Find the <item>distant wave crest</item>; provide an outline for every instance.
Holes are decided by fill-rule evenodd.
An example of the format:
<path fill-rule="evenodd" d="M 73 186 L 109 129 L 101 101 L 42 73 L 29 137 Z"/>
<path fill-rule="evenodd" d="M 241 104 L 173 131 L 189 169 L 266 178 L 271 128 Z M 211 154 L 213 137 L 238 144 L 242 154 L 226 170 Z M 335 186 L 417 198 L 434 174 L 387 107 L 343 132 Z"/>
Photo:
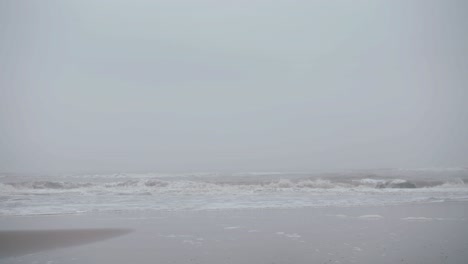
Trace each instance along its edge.
<path fill-rule="evenodd" d="M 258 192 L 283 192 L 281 191 L 310 192 L 331 189 L 338 189 L 344 191 L 348 190 L 350 191 L 362 189 L 403 189 L 434 188 L 462 188 L 467 187 L 462 179 L 456 179 L 444 182 L 439 181 L 435 182 L 416 182 L 400 179 L 378 179 L 366 178 L 349 182 L 339 181 L 334 181 L 326 179 L 306 179 L 300 180 L 282 179 L 267 181 L 239 181 L 235 182 L 188 180 L 134 179 L 120 181 L 106 182 L 78 182 L 56 181 L 32 181 L 0 183 L 0 188 L 4 194 L 20 192 L 21 193 L 42 193 L 49 192 L 53 193 L 60 192 L 77 192 L 101 194 L 105 193 L 140 192 L 148 192 L 152 193 L 163 192 L 186 193 L 224 192 L 229 193 Z"/>
<path fill-rule="evenodd" d="M 384 170 L 371 172 L 365 171 L 318 175 L 302 173 L 249 173 L 223 174 L 197 173 L 172 175 L 140 174 L 77 175 L 49 176 L 28 176 L 6 175 L 0 179 L 0 215 L 66 214 L 71 213 L 135 210 L 201 210 L 247 208 L 291 208 L 304 207 L 384 205 L 391 204 L 452 201 L 468 201 L 468 170 L 430 171 L 418 171 Z"/>

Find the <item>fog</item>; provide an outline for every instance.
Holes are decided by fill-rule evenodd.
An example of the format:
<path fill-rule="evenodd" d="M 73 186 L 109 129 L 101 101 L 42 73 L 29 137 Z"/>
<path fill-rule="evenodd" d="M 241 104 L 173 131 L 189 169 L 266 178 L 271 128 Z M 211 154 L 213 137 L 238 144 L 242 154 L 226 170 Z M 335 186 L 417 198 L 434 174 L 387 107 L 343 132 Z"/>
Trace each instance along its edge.
<path fill-rule="evenodd" d="M 380 168 L 454 167 L 468 164 L 468 1 L 458 1 L 209 1 L 170 0 L 164 1 L 0 1 L 0 172 L 168 172 L 191 171 L 305 171 Z"/>

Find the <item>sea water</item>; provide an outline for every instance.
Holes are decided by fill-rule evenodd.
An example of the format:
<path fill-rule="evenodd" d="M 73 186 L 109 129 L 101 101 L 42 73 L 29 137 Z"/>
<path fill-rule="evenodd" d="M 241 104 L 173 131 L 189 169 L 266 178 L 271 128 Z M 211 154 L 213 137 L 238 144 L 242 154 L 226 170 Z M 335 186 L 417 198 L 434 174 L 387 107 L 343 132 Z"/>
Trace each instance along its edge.
<path fill-rule="evenodd" d="M 150 173 L 89 174 L 71 175 L 46 175 L 6 174 L 0 175 L 0 215 L 76 214 L 81 213 L 116 211 L 162 210 L 211 210 L 261 208 L 280 208 L 350 206 L 366 206 L 468 200 L 468 168 L 451 168 L 449 169 L 419 169 L 415 170 L 389 169 L 324 173 L 291 172 L 287 173 L 271 172 L 225 173 L 186 173 L 172 174 Z"/>

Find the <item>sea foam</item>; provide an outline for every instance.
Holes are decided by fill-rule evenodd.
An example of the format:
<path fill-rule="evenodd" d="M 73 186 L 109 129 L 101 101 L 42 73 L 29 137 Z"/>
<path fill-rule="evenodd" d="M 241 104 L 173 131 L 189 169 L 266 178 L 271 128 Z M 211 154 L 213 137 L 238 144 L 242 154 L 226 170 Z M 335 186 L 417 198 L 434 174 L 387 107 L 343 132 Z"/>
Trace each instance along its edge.
<path fill-rule="evenodd" d="M 415 173 L 411 171 L 355 172 L 328 174 L 286 173 L 251 173 L 221 174 L 197 173 L 169 175 L 151 174 L 74 175 L 52 176 L 5 176 L 0 179 L 0 214 L 9 215 L 80 213 L 102 211 L 143 210 L 203 210 L 245 208 L 275 208 L 376 205 L 422 202 L 432 202 L 466 200 L 468 196 L 468 170 L 450 170 L 450 171 L 422 174 L 420 170 Z"/>

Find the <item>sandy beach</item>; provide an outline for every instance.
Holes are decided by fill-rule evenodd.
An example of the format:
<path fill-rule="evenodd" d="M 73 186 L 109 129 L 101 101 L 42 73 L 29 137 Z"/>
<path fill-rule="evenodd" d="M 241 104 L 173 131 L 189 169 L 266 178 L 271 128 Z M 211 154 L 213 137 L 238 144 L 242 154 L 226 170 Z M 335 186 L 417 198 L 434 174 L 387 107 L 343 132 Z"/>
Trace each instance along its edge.
<path fill-rule="evenodd" d="M 1 230 L 0 235 L 0 263 L 197 263 L 409 263 L 465 263 L 468 258 L 468 202 L 444 202 L 440 203 L 371 207 L 279 209 L 266 209 L 194 211 L 148 211 L 51 216 L 4 217 L 0 219 Z"/>

